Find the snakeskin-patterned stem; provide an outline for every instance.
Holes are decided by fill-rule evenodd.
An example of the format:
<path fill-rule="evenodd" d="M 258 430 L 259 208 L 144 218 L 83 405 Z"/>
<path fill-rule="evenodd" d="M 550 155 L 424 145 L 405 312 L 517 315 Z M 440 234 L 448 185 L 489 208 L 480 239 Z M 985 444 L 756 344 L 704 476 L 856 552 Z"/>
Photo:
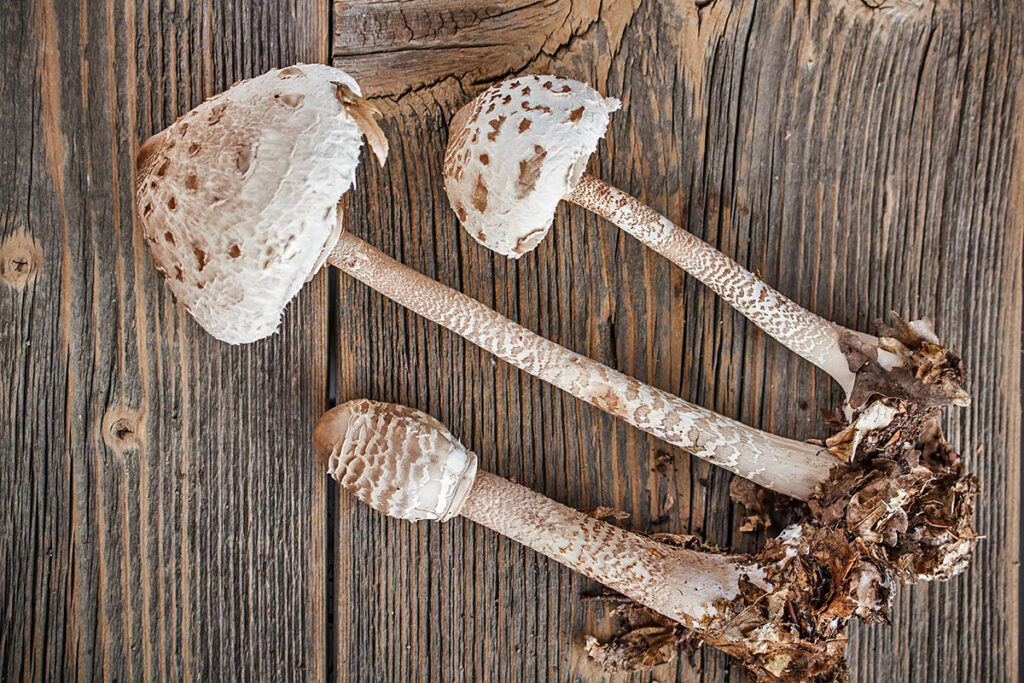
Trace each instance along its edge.
<path fill-rule="evenodd" d="M 630 195 L 586 173 L 566 199 L 607 219 L 680 267 L 710 288 L 759 327 L 785 346 L 831 375 L 849 395 L 853 388 L 855 376 L 840 348 L 840 336 L 847 330 L 816 315 L 781 294 L 735 261 L 683 229 Z M 871 335 L 855 333 L 864 340 L 878 342 Z"/>
<path fill-rule="evenodd" d="M 839 461 L 818 447 L 763 432 L 686 401 L 605 366 L 530 331 L 471 298 L 406 267 L 350 233 L 344 231 L 327 261 L 398 303 L 460 335 L 503 360 L 663 440 L 683 448 L 698 457 L 773 490 L 806 501 Z"/>
<path fill-rule="evenodd" d="M 837 681 L 845 670 L 845 623 L 855 614 L 872 623 L 888 610 L 887 574 L 848 551 L 848 547 L 829 531 L 812 526 L 791 526 L 777 538 L 770 540 L 761 554 L 743 557 L 674 547 L 602 521 L 554 501 L 541 494 L 493 474 L 478 470 L 470 491 L 458 513 L 564 565 L 689 628 L 701 640 L 738 658 L 760 681 Z"/>
<path fill-rule="evenodd" d="M 731 601 L 739 595 L 741 578 L 765 589 L 763 569 L 725 555 L 673 547 L 600 520 L 554 501 L 530 489 L 485 471 L 477 471 L 471 491 L 458 513 L 467 518 L 540 553 L 692 629 L 706 631 L 718 614 L 716 600 Z"/>

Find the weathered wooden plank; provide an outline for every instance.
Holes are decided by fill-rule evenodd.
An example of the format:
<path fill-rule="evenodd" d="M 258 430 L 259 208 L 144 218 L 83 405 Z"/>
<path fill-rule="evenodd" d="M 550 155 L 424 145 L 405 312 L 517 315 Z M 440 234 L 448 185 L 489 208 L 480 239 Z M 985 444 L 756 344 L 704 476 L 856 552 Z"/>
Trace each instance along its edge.
<path fill-rule="evenodd" d="M 209 95 L 272 66 L 327 58 L 329 7 L 323 2 L 139 2 L 65 3 L 43 0 L 0 5 L 0 86 L 7 104 L 0 113 L 0 238 L 9 239 L 22 227 L 41 245 L 43 258 L 34 279 L 20 290 L 0 285 L 0 353 L 4 390 L 0 399 L 0 499 L 1 679 L 120 679 L 299 678 L 316 673 L 323 662 L 322 479 L 309 465 L 309 435 L 325 398 L 325 279 L 319 277 L 290 309 L 279 337 L 247 348 L 230 348 L 207 337 L 178 307 L 153 270 L 141 235 L 133 231 L 133 161 L 139 142 Z"/>
<path fill-rule="evenodd" d="M 406 263 L 470 294 L 550 338 L 666 389 L 758 426 L 801 439 L 824 434 L 823 409 L 840 398 L 830 381 L 770 341 L 695 283 L 602 221 L 565 207 L 545 245 L 515 264 L 492 255 L 462 234 L 444 198 L 440 173 L 448 119 L 462 103 L 492 80 L 517 73 L 550 71 L 590 81 L 624 102 L 590 170 L 643 199 L 758 272 L 801 303 L 844 324 L 866 330 L 889 310 L 932 318 L 944 341 L 961 351 L 972 374 L 973 407 L 947 417 L 946 429 L 984 485 L 977 525 L 987 536 L 969 573 L 955 581 L 902 591 L 891 628 L 854 626 L 850 652 L 855 680 L 1015 680 L 1017 673 L 1017 573 L 1019 525 L 1021 266 L 1024 214 L 1020 145 L 1021 19 L 1012 8 L 905 3 L 814 2 L 798 6 L 767 3 L 461 3 L 425 1 L 335 3 L 334 59 L 378 98 L 394 149 L 385 170 L 366 165 L 349 204 L 348 227 Z M 727 496 L 729 477 L 519 373 L 343 278 L 335 305 L 339 331 L 337 400 L 363 396 L 406 403 L 433 413 L 480 454 L 483 465 L 574 506 L 613 505 L 630 512 L 636 529 L 696 532 L 727 547 L 753 548 Z M 609 630 L 604 608 L 579 602 L 586 581 L 481 529 L 456 521 L 440 527 L 393 522 L 332 492 L 333 629 L 328 664 L 351 678 L 474 680 L 588 679 L 597 675 L 581 656 L 580 632 Z M 694 661 L 663 666 L 635 680 L 723 680 L 738 675 L 724 656 L 701 651 Z M 661 453 L 671 456 L 668 469 L 656 467 Z"/>
<path fill-rule="evenodd" d="M 577 635 L 609 628 L 603 608 L 580 605 L 581 578 L 462 522 L 443 529 L 389 523 L 328 489 L 307 465 L 309 428 L 323 404 L 326 372 L 337 371 L 337 397 L 370 396 L 415 404 L 436 414 L 482 455 L 484 464 L 573 505 L 612 504 L 631 511 L 638 529 L 694 530 L 721 544 L 751 548 L 756 540 L 739 535 L 725 493 L 729 478 L 517 373 L 345 280 L 338 280 L 333 333 L 328 334 L 322 277 L 290 309 L 281 338 L 246 349 L 227 349 L 204 337 L 160 286 L 131 222 L 131 160 L 137 141 L 231 81 L 295 59 L 322 60 L 327 44 L 326 6 L 108 4 L 73 9 L 42 1 L 28 11 L 0 9 L 4 108 L 0 152 L 0 271 L 21 288 L 2 286 L 0 448 L 10 456 L 0 468 L 3 609 L 0 642 L 6 678 L 70 674 L 83 677 L 319 677 L 321 666 L 353 678 L 507 679 L 590 677 Z M 948 420 L 956 444 L 986 447 L 968 461 L 986 486 L 978 523 L 988 537 L 970 574 L 956 582 L 908 591 L 898 606 L 895 629 L 858 629 L 851 653 L 860 680 L 1010 680 L 1016 676 L 1020 364 L 1021 252 L 1024 176 L 1019 155 L 1020 20 L 1006 12 L 897 4 L 875 11 L 856 3 L 817 3 L 806 7 L 638 5 L 630 2 L 336 4 L 336 58 L 385 100 L 395 152 L 385 172 L 367 165 L 349 205 L 351 227 L 403 260 L 486 301 L 554 339 L 689 398 L 792 437 L 819 434 L 818 408 L 837 398 L 827 381 L 769 342 L 695 284 L 615 230 L 577 210 L 565 210 L 548 244 L 516 265 L 494 258 L 460 234 L 441 192 L 439 176 L 447 119 L 484 82 L 524 70 L 551 70 L 589 80 L 626 101 L 592 170 L 652 203 L 820 312 L 861 328 L 888 308 L 931 316 L 974 371 L 975 406 Z M 653 676 L 718 680 L 731 675 L 727 659 L 709 652 Z M 327 511 L 331 558 L 321 556 Z M 326 335 L 337 360 L 327 364 Z"/>

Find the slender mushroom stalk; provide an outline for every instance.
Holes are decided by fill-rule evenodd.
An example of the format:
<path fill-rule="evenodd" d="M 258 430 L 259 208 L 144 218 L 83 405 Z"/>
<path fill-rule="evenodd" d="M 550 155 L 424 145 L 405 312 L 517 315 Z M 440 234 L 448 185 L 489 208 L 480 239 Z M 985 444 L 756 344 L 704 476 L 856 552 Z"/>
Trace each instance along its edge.
<path fill-rule="evenodd" d="M 341 228 L 336 203 L 351 185 L 364 132 L 381 159 L 386 153 L 386 142 L 372 119 L 373 108 L 360 98 L 358 86 L 344 71 L 321 65 L 296 65 L 244 81 L 203 103 L 142 145 L 138 158 L 137 199 L 140 221 L 157 269 L 195 320 L 216 338 L 232 343 L 248 343 L 275 333 L 287 303 L 325 260 L 413 311 L 444 326 L 508 362 L 641 429 L 768 488 L 806 501 L 831 477 L 845 471 L 840 458 L 822 448 L 762 432 L 647 385 L 541 337 L 478 302 L 399 263 Z M 843 487 L 833 487 L 828 509 L 839 510 Z"/>
<path fill-rule="evenodd" d="M 877 337 L 848 329 L 828 321 L 788 299 L 745 268 L 631 196 L 584 172 L 588 159 L 606 130 L 610 114 L 621 106 L 619 100 L 603 97 L 585 83 L 552 76 L 522 76 L 492 85 L 453 116 L 444 167 L 445 187 L 454 210 L 471 236 L 486 247 L 511 258 L 519 258 L 537 246 L 550 229 L 558 203 L 564 199 L 597 213 L 667 258 L 701 281 L 775 339 L 832 376 L 846 390 L 850 409 L 861 409 L 875 394 L 897 398 L 906 397 L 929 408 L 951 404 L 967 405 L 969 398 L 962 388 L 963 372 L 958 359 L 939 345 L 926 322 L 920 321 L 904 327 L 905 337 Z"/>
<path fill-rule="evenodd" d="M 342 232 L 328 262 L 405 307 L 445 327 L 505 361 L 638 428 L 765 487 L 805 501 L 841 462 L 822 448 L 763 432 L 646 384 L 551 341 L 514 322 L 472 298 L 435 281 L 399 263 L 349 232 Z"/>
<path fill-rule="evenodd" d="M 335 480 L 377 511 L 399 519 L 445 521 L 459 515 L 491 529 L 593 579 L 693 630 L 702 640 L 737 657 L 765 680 L 831 680 L 844 671 L 845 621 L 853 615 L 875 621 L 882 620 L 891 600 L 889 574 L 861 555 L 839 533 L 813 527 L 791 527 L 755 557 L 683 549 L 619 528 L 549 499 L 525 487 L 477 469 L 477 457 L 431 416 L 407 407 L 358 399 L 328 411 L 319 421 L 313 435 L 317 454 Z"/>

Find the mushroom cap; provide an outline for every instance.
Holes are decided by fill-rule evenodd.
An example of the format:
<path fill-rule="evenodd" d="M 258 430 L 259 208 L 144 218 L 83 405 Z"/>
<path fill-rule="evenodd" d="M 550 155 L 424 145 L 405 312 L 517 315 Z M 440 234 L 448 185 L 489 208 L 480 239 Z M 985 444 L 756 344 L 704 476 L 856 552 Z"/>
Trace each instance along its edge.
<path fill-rule="evenodd" d="M 457 515 L 472 486 L 477 471 L 477 456 L 463 446 L 439 421 L 420 411 L 399 405 L 360 399 L 347 402 L 330 410 L 320 418 L 314 432 L 314 443 L 317 454 L 331 476 L 360 500 L 386 515 L 411 521 L 428 520 L 445 521 Z"/>
<path fill-rule="evenodd" d="M 607 128 L 610 114 L 621 106 L 617 99 L 603 97 L 586 83 L 552 76 L 523 76 L 494 84 L 457 112 L 450 125 L 450 136 L 444 162 L 445 188 L 453 208 L 470 235 L 484 246 L 514 259 L 532 250 L 549 231 L 558 203 L 577 185 L 589 159 Z"/>
<path fill-rule="evenodd" d="M 243 81 L 200 104 L 142 145 L 137 160 L 136 198 L 141 224 L 156 266 L 177 298 L 212 336 L 229 343 L 248 343 L 275 333 L 284 309 L 310 276 L 337 223 L 337 202 L 353 183 L 362 137 L 359 125 L 339 98 L 343 87 L 359 95 L 358 83 L 344 72 L 326 65 L 298 64 Z"/>

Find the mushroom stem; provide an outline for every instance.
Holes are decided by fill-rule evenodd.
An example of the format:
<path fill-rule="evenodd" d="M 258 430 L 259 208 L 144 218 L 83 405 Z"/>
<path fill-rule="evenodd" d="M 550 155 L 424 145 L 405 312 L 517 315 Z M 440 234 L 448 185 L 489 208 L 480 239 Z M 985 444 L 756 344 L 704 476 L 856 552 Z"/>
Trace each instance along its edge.
<path fill-rule="evenodd" d="M 342 232 L 327 261 L 412 311 L 443 326 L 503 360 L 644 431 L 769 489 L 806 501 L 840 461 L 819 447 L 763 432 L 644 383 L 557 344 L 508 319 L 474 299 L 433 280 L 400 263 L 349 232 Z"/>
<path fill-rule="evenodd" d="M 744 579 L 767 591 L 762 568 L 725 555 L 673 547 L 608 523 L 554 501 L 526 487 L 485 471 L 478 471 L 469 494 L 458 514 L 532 549 L 690 628 L 706 634 L 717 613 L 715 604 L 717 600 L 733 601 L 740 593 L 740 580 Z"/>
<path fill-rule="evenodd" d="M 855 375 L 840 347 L 842 333 L 852 332 L 813 313 L 786 297 L 735 261 L 658 213 L 634 197 L 585 172 L 566 199 L 603 217 L 668 259 L 706 285 L 773 338 L 832 376 L 849 395 L 854 387 Z M 853 332 L 864 342 L 878 348 L 878 338 L 864 333 Z"/>

